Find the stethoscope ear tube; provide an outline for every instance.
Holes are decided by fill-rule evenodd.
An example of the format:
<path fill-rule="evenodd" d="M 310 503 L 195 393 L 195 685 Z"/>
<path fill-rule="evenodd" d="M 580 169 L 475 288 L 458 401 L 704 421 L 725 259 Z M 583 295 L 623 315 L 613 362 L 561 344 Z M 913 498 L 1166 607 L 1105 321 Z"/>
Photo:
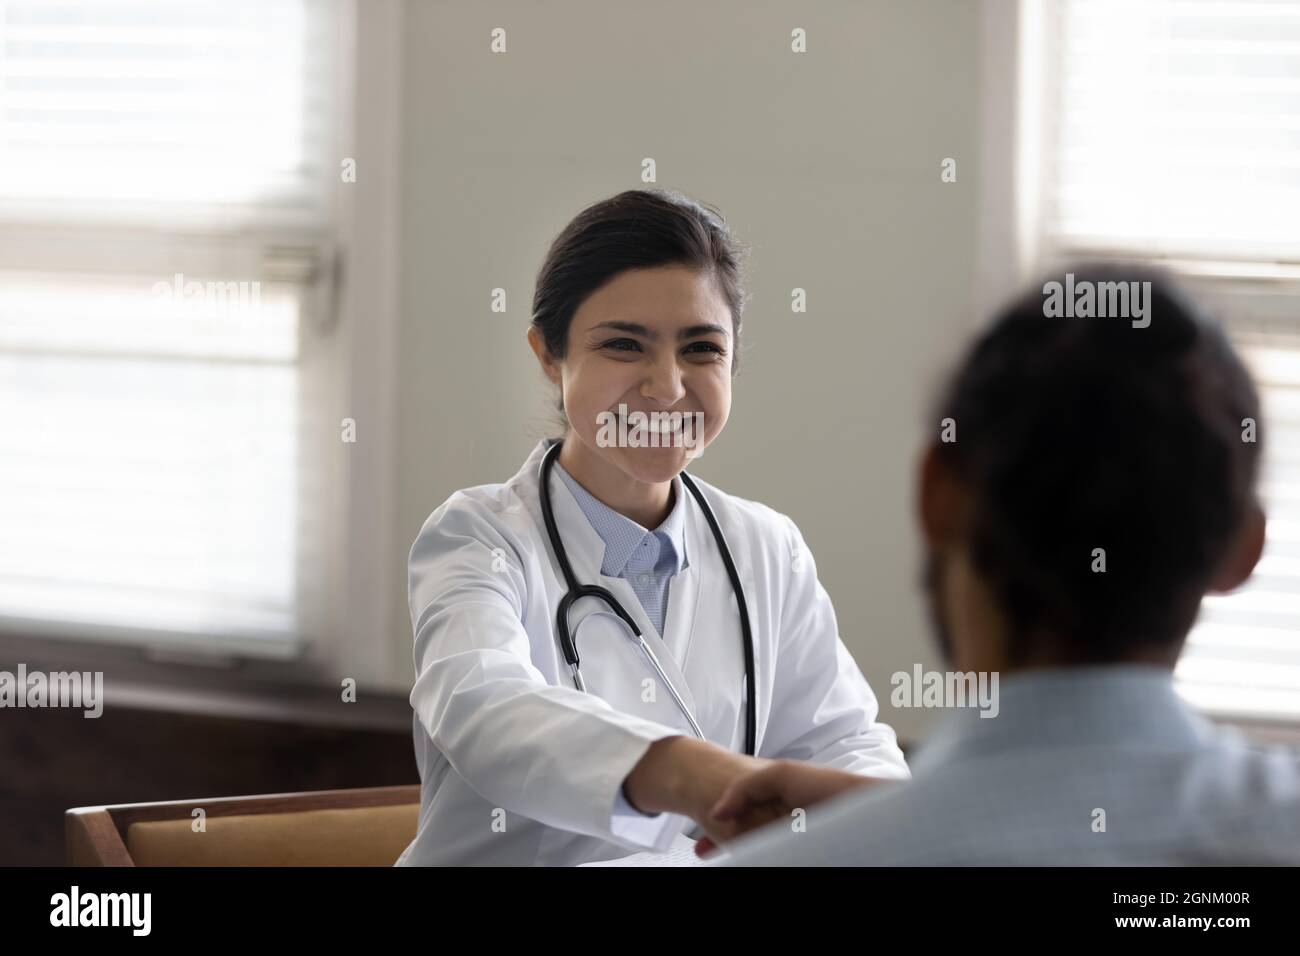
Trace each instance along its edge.
<path fill-rule="evenodd" d="M 698 503 L 713 533 L 733 588 L 738 605 L 742 631 L 746 681 L 746 754 L 755 756 L 756 734 L 755 654 L 752 631 L 742 584 L 728 545 L 711 508 L 691 476 L 684 469 L 680 474 L 681 479 Z"/>
<path fill-rule="evenodd" d="M 638 625 L 611 592 L 599 586 L 578 584 L 562 543 L 552 509 L 549 486 L 550 473 L 563 443 L 557 440 L 544 452 L 539 472 L 539 500 L 549 542 L 568 589 L 557 607 L 556 626 L 561 648 L 577 689 L 586 691 L 580 673 L 580 658 L 568 624 L 568 613 L 573 603 L 585 596 L 601 600 L 631 629 L 642 649 L 697 735 L 704 740 L 702 731 L 645 640 Z M 746 683 L 746 754 L 756 755 L 756 719 L 755 658 L 751 626 L 742 585 L 726 540 L 708 503 L 690 475 L 682 471 L 679 476 L 700 507 L 716 541 L 735 594 L 739 609 L 743 641 Z"/>

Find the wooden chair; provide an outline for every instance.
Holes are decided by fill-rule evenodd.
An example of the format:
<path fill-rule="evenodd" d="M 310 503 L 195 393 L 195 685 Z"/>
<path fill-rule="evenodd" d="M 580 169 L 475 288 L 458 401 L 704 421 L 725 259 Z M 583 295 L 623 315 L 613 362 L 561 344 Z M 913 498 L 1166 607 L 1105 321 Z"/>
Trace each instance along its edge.
<path fill-rule="evenodd" d="M 72 866 L 391 866 L 415 836 L 420 802 L 419 785 L 308 792 L 74 808 L 65 812 L 67 859 Z"/>

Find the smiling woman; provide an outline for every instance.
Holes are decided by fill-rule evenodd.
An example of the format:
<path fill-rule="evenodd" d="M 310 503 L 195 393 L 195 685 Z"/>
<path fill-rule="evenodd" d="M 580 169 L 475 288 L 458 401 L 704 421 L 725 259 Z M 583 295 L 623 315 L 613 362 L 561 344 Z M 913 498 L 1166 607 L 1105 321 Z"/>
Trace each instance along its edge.
<path fill-rule="evenodd" d="M 555 240 L 539 273 L 528 340 L 549 380 L 559 387 L 569 438 L 560 454 L 560 465 L 599 500 L 650 528 L 667 515 L 669 482 L 686 465 L 689 450 L 694 458 L 721 433 L 729 416 L 744 301 L 741 272 L 743 254 L 718 213 L 684 197 L 661 191 L 628 191 L 587 208 Z M 704 427 L 693 448 L 669 444 L 652 454 L 623 442 L 598 453 L 600 424 L 623 403 L 635 413 L 672 412 L 703 417 Z"/>
<path fill-rule="evenodd" d="M 655 527 L 667 514 L 669 481 L 686 466 L 687 450 L 683 445 L 656 446 L 655 453 L 616 444 L 601 450 L 598 433 L 602 419 L 622 404 L 643 416 L 662 412 L 704 416 L 701 450 L 719 436 L 730 414 L 732 369 L 730 359 L 739 317 L 728 321 L 728 307 L 713 275 L 684 264 L 626 270 L 590 294 L 572 314 L 568 331 L 569 346 L 561 359 L 549 349 L 535 319 L 528 338 L 548 378 L 560 387 L 568 434 L 559 464 L 602 501 L 648 527 Z M 638 314 L 637 322 L 619 321 L 611 316 Z"/>
<path fill-rule="evenodd" d="M 630 191 L 597 203 L 580 213 L 556 238 L 541 269 L 527 338 L 543 372 L 558 389 L 564 434 L 539 444 L 511 480 L 457 491 L 427 519 L 411 550 L 409 579 L 417 680 L 411 698 L 423 803 L 418 832 L 398 864 L 489 863 L 575 864 L 613 859 L 637 850 L 668 851 L 704 834 L 718 842 L 770 820 L 761 814 L 723 821 L 710 813 L 730 784 L 778 759 L 802 760 L 887 780 L 909 776 L 891 728 L 876 721 L 877 700 L 838 636 L 834 611 L 794 522 L 762 504 L 731 496 L 683 470 L 722 431 L 730 413 L 743 301 L 739 250 L 719 213 L 684 197 L 660 191 Z"/>

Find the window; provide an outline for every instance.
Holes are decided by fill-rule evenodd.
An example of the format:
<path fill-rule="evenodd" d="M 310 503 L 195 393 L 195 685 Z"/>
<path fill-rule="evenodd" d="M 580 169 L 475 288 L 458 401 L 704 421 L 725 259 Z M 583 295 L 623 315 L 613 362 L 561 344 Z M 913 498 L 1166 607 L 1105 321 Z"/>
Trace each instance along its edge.
<path fill-rule="evenodd" d="M 1220 316 L 1258 378 L 1264 406 L 1264 467 L 1261 488 L 1270 519 L 1266 551 L 1254 577 L 1238 593 L 1206 599 L 1176 673 L 1181 693 L 1206 710 L 1226 715 L 1300 717 L 1300 336 L 1300 2 L 1184 0 L 1145 3 L 1064 0 L 1044 6 L 1044 68 L 1038 247 L 1043 265 L 1085 257 L 1153 260 L 1180 273 Z"/>
<path fill-rule="evenodd" d="M 5 410 L 0 439 L 0 624 L 9 631 L 212 648 L 249 655 L 290 656 L 317 628 L 327 572 L 322 538 L 332 494 L 330 449 L 339 446 L 326 339 L 331 315 L 331 195 L 339 160 L 334 157 L 337 5 L 326 0 L 0 0 L 0 408 Z"/>

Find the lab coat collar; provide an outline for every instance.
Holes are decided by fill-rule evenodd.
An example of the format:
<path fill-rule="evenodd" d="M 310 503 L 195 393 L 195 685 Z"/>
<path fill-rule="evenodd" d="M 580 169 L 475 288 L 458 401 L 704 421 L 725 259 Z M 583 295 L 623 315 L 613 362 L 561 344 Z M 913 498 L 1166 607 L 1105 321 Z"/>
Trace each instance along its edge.
<path fill-rule="evenodd" d="M 630 554 L 607 554 L 605 541 L 592 525 L 570 488 L 557 471 L 553 469 L 550 487 L 552 504 L 570 562 L 579 581 L 591 581 L 594 577 L 617 578 L 625 567 Z M 657 530 L 665 532 L 673 542 L 675 553 L 675 571 L 679 572 L 688 567 L 694 528 L 694 510 L 690 509 L 684 500 L 689 494 L 679 475 L 673 478 L 674 505 L 668 516 Z M 521 487 L 537 488 L 541 460 L 550 442 L 542 439 L 534 449 L 514 480 Z M 612 513 L 640 530 L 640 525 L 610 509 Z M 540 520 L 540 502 L 534 501 L 538 514 Z M 579 557 L 586 559 L 580 569 Z M 689 512 L 693 520 L 686 519 Z"/>
<path fill-rule="evenodd" d="M 616 577 L 623 575 L 629 561 L 647 537 L 653 534 L 662 544 L 665 537 L 671 560 L 671 572 L 677 574 L 686 562 L 683 535 L 685 506 L 682 499 L 683 488 L 679 477 L 672 480 L 673 505 L 668 515 L 653 532 L 602 502 L 584 488 L 557 461 L 555 470 L 574 495 L 584 513 L 597 529 L 605 543 L 604 555 L 601 564 L 603 574 Z"/>
<path fill-rule="evenodd" d="M 604 553 L 604 542 L 585 516 L 566 483 L 553 472 L 551 476 L 550 489 L 552 505 L 557 526 L 573 572 L 580 583 L 592 581 L 599 575 Z M 539 481 L 541 460 L 550 442 L 544 439 L 534 448 L 513 482 L 534 513 L 542 540 L 546 541 L 546 530 L 540 507 Z M 548 544 L 547 555 L 553 559 Z M 556 571 L 560 573 L 557 562 Z"/>

